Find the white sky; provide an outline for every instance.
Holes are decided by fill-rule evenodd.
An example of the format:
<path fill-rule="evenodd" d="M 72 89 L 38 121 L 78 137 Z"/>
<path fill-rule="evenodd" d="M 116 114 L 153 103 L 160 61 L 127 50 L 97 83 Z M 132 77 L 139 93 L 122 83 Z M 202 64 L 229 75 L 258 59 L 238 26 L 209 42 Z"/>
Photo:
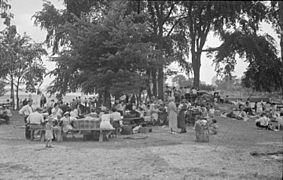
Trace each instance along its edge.
<path fill-rule="evenodd" d="M 44 42 L 46 35 L 46 31 L 42 30 L 38 27 L 33 24 L 33 20 L 31 18 L 35 13 L 36 11 L 40 11 L 42 8 L 43 0 L 10 0 L 10 3 L 12 6 L 11 12 L 15 15 L 12 23 L 17 25 L 17 30 L 21 35 L 25 32 L 36 42 Z M 212 64 L 212 60 L 207 58 L 206 59 L 205 52 L 202 57 L 201 67 L 200 74 L 200 80 L 206 82 L 207 84 L 211 84 L 212 77 L 216 75 L 214 69 L 216 68 Z M 248 64 L 242 61 L 244 60 L 238 60 L 235 71 L 232 75 L 238 75 L 236 76 L 241 77 L 245 71 Z M 264 24 L 262 29 L 263 33 L 267 33 L 272 35 L 275 39 L 279 48 L 279 39 L 276 34 L 270 26 L 271 25 Z M 219 40 L 210 35 L 207 41 L 205 46 L 215 47 L 220 44 Z M 63 8 L 62 0 L 48 0 L 51 2 L 58 8 Z M 50 70 L 55 67 L 54 63 L 51 63 L 45 60 L 45 66 Z M 43 88 L 53 80 L 49 77 L 44 80 Z M 175 70 L 179 70 L 179 67 L 175 65 L 171 65 L 170 68 Z M 2 24 L 1 22 L 0 29 L 3 29 Z"/>

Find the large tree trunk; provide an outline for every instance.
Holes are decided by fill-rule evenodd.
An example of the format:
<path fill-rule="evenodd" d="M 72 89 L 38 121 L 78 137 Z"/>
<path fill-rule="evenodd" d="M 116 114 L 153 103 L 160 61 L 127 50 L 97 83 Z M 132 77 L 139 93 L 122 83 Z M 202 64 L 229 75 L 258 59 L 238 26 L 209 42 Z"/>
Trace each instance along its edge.
<path fill-rule="evenodd" d="M 18 77 L 16 88 L 16 105 L 18 111 L 19 109 L 19 90 L 20 80 Z"/>
<path fill-rule="evenodd" d="M 16 105 L 18 111 L 19 109 L 19 86 L 16 86 Z"/>
<path fill-rule="evenodd" d="M 152 95 L 151 88 L 150 80 L 151 78 L 151 73 L 149 69 L 148 69 L 146 73 L 148 78 L 147 81 L 147 95 L 150 99 Z"/>
<path fill-rule="evenodd" d="M 107 108 L 111 108 L 111 99 L 109 91 L 105 90 L 107 91 L 104 91 L 103 98 L 103 105 L 107 107 Z"/>
<path fill-rule="evenodd" d="M 281 54 L 281 58 L 283 61 L 283 52 L 282 54 L 283 50 L 283 1 L 279 1 L 279 24 L 281 32 L 280 36 L 280 40 Z"/>
<path fill-rule="evenodd" d="M 283 71 L 283 1 L 279 1 L 278 4 L 279 2 L 279 18 L 280 34 L 280 43 L 281 52 L 282 68 Z M 283 93 L 283 88 L 282 86 L 281 89 L 282 95 Z M 283 77 L 282 79 L 282 85 L 283 87 Z M 283 74 L 282 70 L 281 73 Z"/>
<path fill-rule="evenodd" d="M 164 78 L 163 65 L 161 65 L 161 66 L 158 70 L 158 98 L 163 100 L 164 98 L 163 86 L 164 84 Z"/>
<path fill-rule="evenodd" d="M 195 89 L 199 89 L 200 81 L 200 70 L 201 62 L 200 64 L 201 60 L 200 57 L 201 57 L 200 53 L 192 52 L 192 63 L 194 75 L 194 81 L 193 85 Z"/>
<path fill-rule="evenodd" d="M 11 91 L 10 97 L 12 101 L 12 108 L 14 111 L 15 106 L 14 95 L 14 82 L 13 75 L 11 75 L 11 88 L 10 93 Z"/>
<path fill-rule="evenodd" d="M 156 73 L 156 69 L 153 69 L 152 72 L 152 79 L 153 89 L 152 90 L 153 96 L 157 97 L 157 82 Z"/>

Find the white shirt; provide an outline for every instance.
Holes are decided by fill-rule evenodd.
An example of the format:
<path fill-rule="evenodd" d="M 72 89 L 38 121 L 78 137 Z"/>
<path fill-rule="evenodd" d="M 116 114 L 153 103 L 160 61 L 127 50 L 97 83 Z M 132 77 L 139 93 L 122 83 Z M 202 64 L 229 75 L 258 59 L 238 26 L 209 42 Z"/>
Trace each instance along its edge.
<path fill-rule="evenodd" d="M 32 107 L 28 104 L 24 106 L 23 105 L 22 109 L 19 110 L 19 114 L 25 115 L 26 116 L 30 115 L 33 111 Z"/>
<path fill-rule="evenodd" d="M 269 123 L 270 119 L 266 117 L 262 117 L 258 119 L 254 122 L 260 122 L 260 125 L 265 126 L 267 126 Z"/>
<path fill-rule="evenodd" d="M 43 115 L 36 111 L 37 112 L 33 112 L 28 116 L 27 121 L 28 122 L 31 124 L 41 124 L 44 120 L 44 119 Z"/>
<path fill-rule="evenodd" d="M 110 117 L 113 121 L 117 121 L 121 120 L 121 114 L 118 112 L 114 112 L 110 114 Z"/>
<path fill-rule="evenodd" d="M 56 116 L 62 116 L 63 111 L 59 108 L 58 109 L 54 108 L 53 108 L 51 112 L 53 117 L 56 118 L 58 117 Z"/>
<path fill-rule="evenodd" d="M 101 121 L 109 121 L 110 123 L 110 118 L 111 120 L 110 115 L 111 114 L 103 114 L 101 117 Z"/>
<path fill-rule="evenodd" d="M 110 122 L 110 114 L 103 114 L 101 117 L 101 119 L 100 128 L 105 129 L 114 129 Z"/>

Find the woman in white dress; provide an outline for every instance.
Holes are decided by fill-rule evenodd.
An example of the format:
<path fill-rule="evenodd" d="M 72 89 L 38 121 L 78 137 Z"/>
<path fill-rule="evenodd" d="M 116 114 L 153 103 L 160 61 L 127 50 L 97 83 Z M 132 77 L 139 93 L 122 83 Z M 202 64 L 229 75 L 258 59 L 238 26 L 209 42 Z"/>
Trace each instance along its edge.
<path fill-rule="evenodd" d="M 174 101 L 175 100 L 174 97 L 171 97 L 167 100 L 169 100 L 168 109 L 167 107 L 168 112 L 169 128 L 171 133 L 176 132 L 178 132 L 179 129 L 178 128 L 177 113 L 178 113 L 176 105 Z"/>

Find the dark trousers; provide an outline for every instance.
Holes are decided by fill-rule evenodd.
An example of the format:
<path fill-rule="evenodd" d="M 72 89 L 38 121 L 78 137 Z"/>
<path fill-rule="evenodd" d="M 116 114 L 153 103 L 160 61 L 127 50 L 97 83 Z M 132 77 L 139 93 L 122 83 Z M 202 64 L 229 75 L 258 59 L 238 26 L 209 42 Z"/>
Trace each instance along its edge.
<path fill-rule="evenodd" d="M 26 139 L 30 139 L 30 127 L 28 123 L 27 122 L 27 117 L 29 116 L 25 116 L 24 118 L 25 126 L 25 135 Z"/>
<path fill-rule="evenodd" d="M 271 125 L 264 126 L 259 123 L 261 122 L 256 122 L 256 126 L 260 128 L 262 128 L 268 130 L 272 130 L 272 129 Z"/>

